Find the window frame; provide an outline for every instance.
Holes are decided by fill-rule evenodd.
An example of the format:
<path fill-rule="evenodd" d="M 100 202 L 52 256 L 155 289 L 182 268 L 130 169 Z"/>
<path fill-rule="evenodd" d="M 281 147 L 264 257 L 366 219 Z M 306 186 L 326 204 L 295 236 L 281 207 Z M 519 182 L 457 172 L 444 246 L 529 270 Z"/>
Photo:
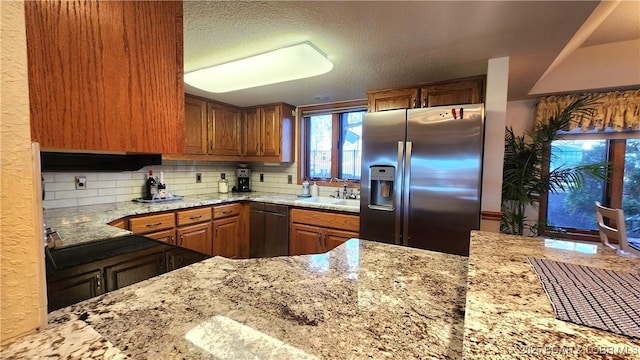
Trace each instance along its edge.
<path fill-rule="evenodd" d="M 362 111 L 367 112 L 367 108 L 368 102 L 366 98 L 359 100 L 354 100 L 312 105 L 304 106 L 299 106 L 297 110 L 298 128 L 299 130 L 297 138 L 298 142 L 298 157 L 297 182 L 300 186 L 304 180 L 310 180 L 304 177 L 309 164 L 307 149 L 309 130 L 305 117 L 312 115 L 328 114 L 332 115 L 331 178 L 338 177 L 341 163 L 341 152 L 339 148 L 340 138 L 340 114 L 348 112 Z M 318 186 L 326 186 L 339 187 L 343 186 L 343 182 L 332 181 L 328 179 L 314 180 Z M 360 188 L 360 181 L 349 180 L 350 187 L 356 188 Z"/>
<path fill-rule="evenodd" d="M 633 131 L 628 133 L 571 134 L 563 135 L 562 140 L 604 140 L 608 141 L 608 149 L 607 160 L 611 165 L 607 177 L 604 190 L 604 200 L 606 204 L 603 205 L 614 208 L 622 208 L 622 202 L 623 185 L 626 143 L 626 139 L 636 139 L 640 138 L 640 132 Z M 591 230 L 559 227 L 565 232 L 562 237 L 567 239 L 574 240 L 597 242 L 601 242 L 598 230 Z M 538 216 L 538 220 L 545 223 L 547 219 L 548 199 L 548 191 L 539 196 Z M 552 232 L 541 229 L 538 236 L 559 237 L 557 233 Z M 542 170 L 544 174 L 548 174 L 550 163 L 550 156 L 548 156 L 549 162 L 544 163 Z M 549 146 L 547 153 L 551 150 Z M 614 239 L 611 243 L 616 243 Z"/>

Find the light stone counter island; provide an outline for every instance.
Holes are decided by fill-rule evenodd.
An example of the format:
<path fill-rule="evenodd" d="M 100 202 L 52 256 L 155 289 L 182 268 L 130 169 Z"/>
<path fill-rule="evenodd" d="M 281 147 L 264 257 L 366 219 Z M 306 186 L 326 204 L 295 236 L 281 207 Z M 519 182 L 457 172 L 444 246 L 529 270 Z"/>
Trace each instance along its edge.
<path fill-rule="evenodd" d="M 538 278 L 526 259 L 530 256 L 621 271 L 637 272 L 640 260 L 620 257 L 610 249 L 481 232 L 472 232 L 470 258 L 353 239 L 326 254 L 261 259 L 231 260 L 215 257 L 50 313 L 49 328 L 2 349 L 0 358 L 24 359 L 52 357 L 158 359 L 367 359 L 573 359 L 637 359 L 640 344 L 638 340 L 557 320 Z M 568 353 L 567 349 L 600 349 L 601 354 Z M 548 349 L 564 349 L 563 353 L 539 353 Z M 622 349 L 628 353 L 606 353 L 610 349 Z"/>

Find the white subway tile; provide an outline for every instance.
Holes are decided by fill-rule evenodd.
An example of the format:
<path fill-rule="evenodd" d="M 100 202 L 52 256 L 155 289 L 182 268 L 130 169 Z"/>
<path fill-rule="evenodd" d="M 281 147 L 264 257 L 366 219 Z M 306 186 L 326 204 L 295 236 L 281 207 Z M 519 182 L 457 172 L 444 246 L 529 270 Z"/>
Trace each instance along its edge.
<path fill-rule="evenodd" d="M 102 189 L 98 189 L 98 196 L 116 195 L 131 194 L 133 193 L 131 189 L 132 188 L 106 188 Z"/>
<path fill-rule="evenodd" d="M 91 181 L 87 180 L 87 189 L 96 189 L 111 188 L 115 188 L 116 186 L 116 181 L 112 180 L 98 181 Z"/>
<path fill-rule="evenodd" d="M 116 201 L 116 197 L 114 196 L 99 196 L 101 197 L 82 198 L 78 199 L 78 205 L 82 206 L 85 205 L 92 205 L 99 204 L 112 203 Z"/>
<path fill-rule="evenodd" d="M 43 201 L 43 207 L 46 209 L 62 208 L 69 207 L 73 207 L 78 205 L 78 201 L 77 197 L 72 199 L 52 200 L 47 200 Z"/>
<path fill-rule="evenodd" d="M 73 181 L 68 181 L 64 182 L 61 182 L 45 183 L 45 190 L 47 193 L 53 191 L 71 190 L 75 190 L 75 182 Z"/>
<path fill-rule="evenodd" d="M 131 180 L 132 178 L 132 172 L 112 172 L 114 173 L 109 172 L 107 173 L 98 173 L 98 180 Z"/>
<path fill-rule="evenodd" d="M 55 199 L 57 200 L 62 199 L 77 198 L 81 198 L 92 197 L 97 196 L 97 191 L 96 189 L 90 190 L 91 189 L 88 189 L 84 190 L 61 191 L 59 191 L 55 192 Z"/>

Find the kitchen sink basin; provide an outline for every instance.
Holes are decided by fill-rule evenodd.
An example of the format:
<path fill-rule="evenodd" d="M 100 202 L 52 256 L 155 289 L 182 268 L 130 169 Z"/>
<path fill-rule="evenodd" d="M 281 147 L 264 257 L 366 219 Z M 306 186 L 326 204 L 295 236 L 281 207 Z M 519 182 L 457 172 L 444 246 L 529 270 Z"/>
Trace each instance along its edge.
<path fill-rule="evenodd" d="M 355 199 L 340 199 L 328 197 L 312 197 L 308 198 L 297 200 L 299 202 L 310 203 L 325 204 L 336 205 L 355 206 L 359 206 L 361 200 Z"/>

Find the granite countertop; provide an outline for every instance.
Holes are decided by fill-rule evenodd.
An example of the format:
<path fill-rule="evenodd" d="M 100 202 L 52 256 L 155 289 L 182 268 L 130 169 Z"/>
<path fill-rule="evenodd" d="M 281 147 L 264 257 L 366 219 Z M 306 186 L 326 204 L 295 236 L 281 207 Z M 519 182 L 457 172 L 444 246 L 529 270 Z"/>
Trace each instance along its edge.
<path fill-rule="evenodd" d="M 44 344 L 56 343 L 55 348 L 70 349 L 66 335 L 71 321 L 76 327 L 89 326 L 92 338 L 80 344 L 96 343 L 117 356 L 125 355 L 133 359 L 192 359 L 209 358 L 232 359 L 310 359 L 327 358 L 460 359 L 462 355 L 463 325 L 467 261 L 465 257 L 353 239 L 325 254 L 238 260 L 215 257 L 50 313 L 48 329 L 3 349 L 0 357 L 28 358 L 30 354 L 50 354 L 51 348 Z M 92 351 L 83 346 L 73 354 L 92 359 Z M 66 351 L 56 353 L 64 358 L 70 352 Z"/>
<path fill-rule="evenodd" d="M 316 203 L 303 201 L 295 195 L 282 195 L 253 192 L 251 193 L 234 193 L 222 194 L 216 193 L 192 196 L 186 196 L 183 200 L 153 204 L 130 202 L 124 202 L 51 209 L 45 209 L 44 214 L 45 224 L 58 232 L 62 239 L 62 247 L 77 245 L 83 243 L 128 235 L 132 232 L 108 225 L 109 222 L 128 216 L 183 209 L 192 207 L 212 205 L 241 201 L 250 201 L 263 202 L 316 209 L 355 213 L 359 213 L 359 206 L 336 204 Z"/>
<path fill-rule="evenodd" d="M 337 358 L 532 359 L 582 359 L 586 358 L 635 359 L 640 353 L 640 340 L 558 320 L 534 271 L 527 261 L 528 256 L 620 271 L 639 272 L 640 259 L 617 256 L 615 250 L 596 245 L 530 238 L 475 231 L 471 235 L 470 258 L 355 239 L 350 240 L 326 254 L 258 259 L 234 260 L 215 257 L 50 313 L 49 328 L 0 349 L 0 358 L 32 358 L 32 354 L 102 358 L 229 358 Z"/>
<path fill-rule="evenodd" d="M 465 315 L 464 348 L 464 358 L 473 359 L 592 359 L 596 358 L 619 359 L 636 359 L 640 357 L 640 340 L 618 335 L 556 319 L 550 302 L 536 274 L 526 259 L 532 257 L 625 272 L 637 273 L 640 268 L 640 259 L 618 256 L 615 250 L 604 246 L 538 238 L 523 237 L 483 232 L 473 232 L 471 239 Z"/>

